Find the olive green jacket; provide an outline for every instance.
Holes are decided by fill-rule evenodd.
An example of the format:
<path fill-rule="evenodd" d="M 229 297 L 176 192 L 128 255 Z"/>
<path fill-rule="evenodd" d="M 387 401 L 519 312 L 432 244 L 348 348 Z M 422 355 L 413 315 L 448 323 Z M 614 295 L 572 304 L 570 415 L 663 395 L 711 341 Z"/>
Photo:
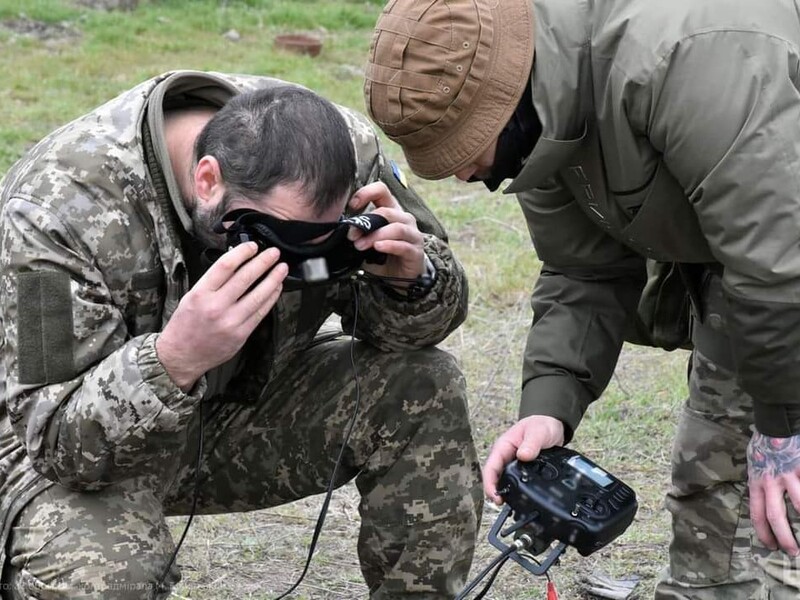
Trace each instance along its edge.
<path fill-rule="evenodd" d="M 0 325 L 0 552 L 1 566 L 6 536 L 16 511 L 35 493 L 54 482 L 76 490 L 95 490 L 126 478 L 149 476 L 155 486 L 169 486 L 177 471 L 176 457 L 187 442 L 184 432 L 203 395 L 241 402 L 258 402 L 263 387 L 313 341 L 323 323 L 334 313 L 340 315 L 345 332 L 353 329 L 352 287 L 347 283 L 283 293 L 268 317 L 254 332 L 230 369 L 228 364 L 209 372 L 187 395 L 172 382 L 155 354 L 155 341 L 190 285 L 185 251 L 179 235 L 186 217 L 160 132 L 164 105 L 222 104 L 240 91 L 282 83 L 274 79 L 179 71 L 148 80 L 47 136 L 13 167 L 0 185 Z M 365 117 L 341 107 L 351 131 L 358 162 L 357 182 L 362 185 L 379 178 L 385 181 L 425 234 L 425 251 L 436 269 L 436 283 L 428 295 L 412 302 L 393 297 L 374 284 L 360 289 L 356 336 L 388 352 L 437 344 L 466 318 L 467 288 L 464 270 L 450 252 L 442 226 L 417 195 L 400 183 L 381 153 L 376 136 Z"/>
<path fill-rule="evenodd" d="M 525 355 L 521 415 L 548 414 L 562 419 L 572 433 L 587 407 L 608 384 L 644 282 L 644 258 L 687 263 L 716 263 L 724 269 L 723 284 L 729 308 L 728 324 L 740 386 L 754 398 L 756 428 L 773 436 L 796 433 L 786 414 L 786 407 L 800 403 L 800 95 L 800 6 L 791 0 L 755 4 L 748 0 L 653 2 L 649 0 L 535 0 L 535 62 L 532 77 L 534 103 L 544 131 L 523 169 L 505 192 L 516 192 L 543 267 L 532 298 L 535 315 Z"/>

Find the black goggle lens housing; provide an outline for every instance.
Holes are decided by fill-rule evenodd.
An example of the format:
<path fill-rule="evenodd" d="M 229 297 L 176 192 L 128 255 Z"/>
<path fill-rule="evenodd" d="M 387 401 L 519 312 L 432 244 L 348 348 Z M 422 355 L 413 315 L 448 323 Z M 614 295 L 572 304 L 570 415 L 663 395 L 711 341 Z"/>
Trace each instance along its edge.
<path fill-rule="evenodd" d="M 365 262 L 376 264 L 384 264 L 388 256 L 371 248 L 360 252 L 346 236 L 350 226 L 356 227 L 367 233 L 389 224 L 385 218 L 372 212 L 349 217 L 343 216 L 337 221 L 324 223 L 284 220 L 252 209 L 237 209 L 226 214 L 214 226 L 214 232 L 225 235 L 228 248 L 250 241 L 255 241 L 261 251 L 275 246 L 281 251 L 281 261 L 289 265 L 289 274 L 284 283 L 285 288 L 292 289 L 325 281 L 331 282 L 348 276 Z M 320 273 L 320 259 L 324 260 L 327 273 Z M 314 244 L 309 241 L 330 234 L 322 241 Z"/>

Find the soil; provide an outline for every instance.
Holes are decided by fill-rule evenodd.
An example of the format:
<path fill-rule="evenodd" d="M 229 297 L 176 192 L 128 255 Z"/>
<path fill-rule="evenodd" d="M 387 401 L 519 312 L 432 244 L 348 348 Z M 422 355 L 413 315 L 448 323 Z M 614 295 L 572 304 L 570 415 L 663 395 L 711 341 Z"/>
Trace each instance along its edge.
<path fill-rule="evenodd" d="M 21 16 L 18 18 L 4 20 L 0 21 L 0 27 L 9 31 L 16 36 L 32 38 L 42 41 L 65 41 L 80 37 L 81 32 L 68 23 L 47 23 L 31 19 L 25 16 Z"/>

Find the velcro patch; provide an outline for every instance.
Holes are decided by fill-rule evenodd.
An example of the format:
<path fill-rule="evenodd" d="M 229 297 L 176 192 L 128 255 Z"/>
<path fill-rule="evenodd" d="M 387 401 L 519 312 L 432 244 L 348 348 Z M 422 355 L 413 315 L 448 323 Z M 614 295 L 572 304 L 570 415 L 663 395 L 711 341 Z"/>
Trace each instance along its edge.
<path fill-rule="evenodd" d="M 19 379 L 21 384 L 41 384 L 59 382 L 74 378 L 73 335 L 73 323 L 69 276 L 65 273 L 53 271 L 21 272 L 18 277 L 18 317 Z"/>

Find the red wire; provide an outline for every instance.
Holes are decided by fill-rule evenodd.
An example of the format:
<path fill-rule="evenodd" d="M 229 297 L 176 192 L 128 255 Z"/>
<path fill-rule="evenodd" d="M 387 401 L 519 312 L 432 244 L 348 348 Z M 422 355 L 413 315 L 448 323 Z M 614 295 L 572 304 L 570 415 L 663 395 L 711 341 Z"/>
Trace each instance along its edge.
<path fill-rule="evenodd" d="M 547 581 L 547 600 L 558 600 L 558 594 L 555 585 L 553 581 Z"/>

